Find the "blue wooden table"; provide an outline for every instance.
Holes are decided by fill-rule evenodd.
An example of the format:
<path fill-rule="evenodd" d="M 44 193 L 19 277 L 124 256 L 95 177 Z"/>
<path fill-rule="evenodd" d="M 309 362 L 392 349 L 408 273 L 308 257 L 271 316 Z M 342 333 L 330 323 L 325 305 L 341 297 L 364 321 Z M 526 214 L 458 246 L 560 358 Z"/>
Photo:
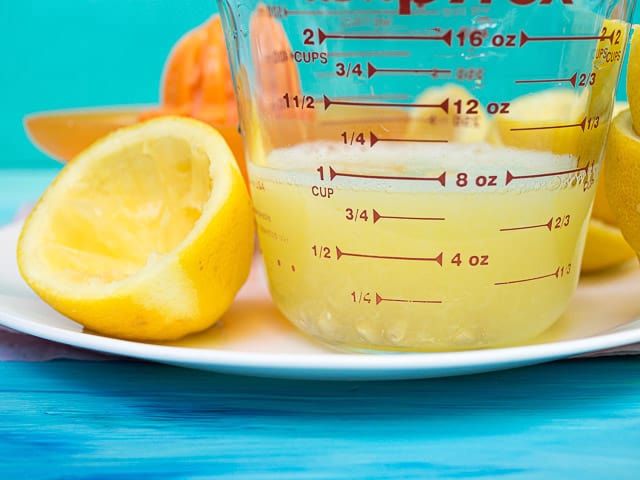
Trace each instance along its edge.
<path fill-rule="evenodd" d="M 640 479 L 640 357 L 569 360 L 483 375 L 415 381 L 381 382 L 321 382 L 276 380 L 214 374 L 123 359 L 99 361 L 59 360 L 44 362 L 0 361 L 0 479 L 72 478 L 111 479 L 147 478 L 320 479 L 330 478 L 363 479 L 405 478 L 410 479 L 490 478 L 511 479 Z M 0 171 L 0 223 L 9 221 L 19 206 L 36 199 L 56 171 Z"/>
<path fill-rule="evenodd" d="M 491 374 L 434 380 L 373 383 L 286 381 L 227 376 L 130 361 L 96 362 L 62 361 L 38 363 L 9 362 L 0 364 L 0 458 L 3 478 L 53 478 L 148 479 L 185 478 L 316 479 L 449 479 L 453 478 L 548 479 L 637 479 L 640 466 L 640 358 L 575 360 Z"/>

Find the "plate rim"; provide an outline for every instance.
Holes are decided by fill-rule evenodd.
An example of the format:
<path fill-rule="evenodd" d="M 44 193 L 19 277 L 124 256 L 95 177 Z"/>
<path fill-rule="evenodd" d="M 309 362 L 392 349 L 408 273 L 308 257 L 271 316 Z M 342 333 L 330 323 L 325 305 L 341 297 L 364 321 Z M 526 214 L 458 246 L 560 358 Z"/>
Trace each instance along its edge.
<path fill-rule="evenodd" d="M 0 325 L 13 330 L 67 345 L 103 353 L 200 369 L 258 375 L 287 378 L 310 378 L 323 377 L 337 379 L 369 379 L 418 378 L 455 375 L 445 370 L 458 369 L 463 373 L 483 372 L 512 368 L 519 365 L 531 365 L 633 343 L 640 341 L 640 325 L 631 329 L 568 340 L 520 346 L 449 352 L 351 353 L 346 352 L 324 353 L 279 353 L 249 352 L 154 344 L 107 337 L 96 334 L 69 330 L 62 327 L 49 325 L 0 310 Z M 635 317 L 626 324 L 640 321 L 640 317 Z"/>
<path fill-rule="evenodd" d="M 48 325 L 23 314 L 5 310 L 0 306 L 0 326 L 19 332 L 74 347 L 101 353 L 217 372 L 281 378 L 349 380 L 382 380 L 439 377 L 502 370 L 521 366 L 537 364 L 640 342 L 640 316 L 635 316 L 625 323 L 602 333 L 579 338 L 533 344 L 460 351 L 434 352 L 397 352 L 357 353 L 338 351 L 299 353 L 256 352 L 157 344 L 119 339 L 82 331 L 76 331 L 55 325 Z M 78 323 L 54 310 L 38 297 L 22 297 L 0 293 L 0 298 L 11 299 L 26 299 L 40 302 L 56 314 L 81 327 Z M 0 226 L 0 237 L 20 228 L 21 221 L 15 221 Z M 638 326 L 623 328 L 636 322 Z"/>

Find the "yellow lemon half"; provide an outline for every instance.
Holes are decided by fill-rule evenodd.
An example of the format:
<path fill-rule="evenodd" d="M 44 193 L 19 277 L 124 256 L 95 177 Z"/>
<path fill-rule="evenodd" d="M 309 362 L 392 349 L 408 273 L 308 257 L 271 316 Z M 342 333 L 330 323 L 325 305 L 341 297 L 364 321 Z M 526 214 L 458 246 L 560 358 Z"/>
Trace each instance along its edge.
<path fill-rule="evenodd" d="M 626 262 L 635 257 L 635 253 L 624 239 L 619 229 L 609 225 L 599 220 L 591 218 L 589 225 L 582 263 L 581 272 L 586 273 L 592 273 L 616 266 Z"/>
<path fill-rule="evenodd" d="M 115 337 L 145 341 L 171 340 L 207 328 L 216 322 L 227 309 L 248 275 L 253 250 L 254 228 L 251 203 L 239 169 L 223 137 L 210 126 L 188 118 L 162 117 L 117 131 L 94 144 L 69 163 L 45 192 L 24 224 L 17 248 L 18 265 L 25 280 L 41 298 L 58 311 L 96 332 Z"/>
<path fill-rule="evenodd" d="M 495 119 L 495 126 L 500 140 L 505 145 L 527 150 L 548 151 L 558 154 L 576 154 L 579 149 L 579 144 L 583 137 L 581 128 L 577 125 L 582 122 L 585 116 L 587 97 L 577 93 L 571 89 L 565 89 L 553 88 L 521 96 L 511 102 L 509 115 L 497 115 Z"/>
<path fill-rule="evenodd" d="M 414 111 L 409 123 L 406 134 L 408 138 L 415 139 L 445 140 L 450 142 L 465 143 L 485 142 L 490 132 L 491 124 L 483 105 L 466 89 L 459 85 L 450 83 L 439 87 L 428 88 L 419 95 L 415 103 L 422 105 L 434 105 L 429 108 L 419 108 Z"/>
<path fill-rule="evenodd" d="M 632 125 L 632 115 L 629 109 L 619 114 L 613 121 L 609 134 L 606 150 L 605 173 L 605 186 L 609 203 L 624 237 L 630 245 L 636 252 L 640 252 L 640 138 L 635 132 Z"/>
<path fill-rule="evenodd" d="M 587 235 L 582 265 L 582 273 L 592 273 L 620 265 L 635 257 L 635 253 L 627 243 L 618 227 L 618 223 L 607 198 L 605 173 L 606 157 L 607 151 L 601 168 L 593 205 L 592 216 Z M 614 115 L 628 108 L 628 104 L 624 102 L 616 102 L 614 109 Z"/>
<path fill-rule="evenodd" d="M 589 85 L 590 89 L 589 110 L 588 115 L 592 117 L 596 116 L 605 117 L 609 116 L 612 102 L 615 92 L 624 55 L 624 49 L 627 44 L 628 24 L 622 20 L 614 19 L 604 19 L 600 34 L 606 37 L 598 41 L 596 48 L 591 72 L 582 72 L 577 78 L 577 87 Z"/>
<path fill-rule="evenodd" d="M 633 122 L 633 128 L 637 134 L 640 130 L 640 82 L 638 81 L 640 78 L 640 30 L 637 25 L 633 30 L 633 34 L 631 38 L 628 61 L 627 72 L 627 96 Z"/>
<path fill-rule="evenodd" d="M 606 162 L 606 149 L 605 154 L 599 175 L 599 179 L 593 205 L 592 216 L 595 218 L 603 220 L 606 223 L 613 226 L 617 226 L 617 222 L 608 201 L 605 187 L 606 183 L 605 178 L 605 170 L 604 165 Z M 629 108 L 628 102 L 615 102 L 613 109 L 613 118 L 619 113 Z"/>

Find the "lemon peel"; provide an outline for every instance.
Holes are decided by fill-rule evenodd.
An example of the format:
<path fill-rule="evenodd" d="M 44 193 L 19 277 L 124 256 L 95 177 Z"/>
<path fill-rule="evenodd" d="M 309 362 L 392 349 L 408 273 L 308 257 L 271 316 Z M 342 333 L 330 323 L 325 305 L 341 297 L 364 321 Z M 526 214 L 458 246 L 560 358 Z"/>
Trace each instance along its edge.
<path fill-rule="evenodd" d="M 609 203 L 624 237 L 637 254 L 640 251 L 640 138 L 633 129 L 631 110 L 625 110 L 616 116 L 612 123 L 606 148 L 605 177 L 605 186 Z"/>
<path fill-rule="evenodd" d="M 95 332 L 114 337 L 145 341 L 171 340 L 210 327 L 221 317 L 248 276 L 253 251 L 254 229 L 251 203 L 239 169 L 229 148 L 220 134 L 209 125 L 184 117 L 161 117 L 113 132 L 84 151 L 65 167 L 44 193 L 23 226 L 17 249 L 18 266 L 24 279 L 41 298 L 58 311 Z"/>

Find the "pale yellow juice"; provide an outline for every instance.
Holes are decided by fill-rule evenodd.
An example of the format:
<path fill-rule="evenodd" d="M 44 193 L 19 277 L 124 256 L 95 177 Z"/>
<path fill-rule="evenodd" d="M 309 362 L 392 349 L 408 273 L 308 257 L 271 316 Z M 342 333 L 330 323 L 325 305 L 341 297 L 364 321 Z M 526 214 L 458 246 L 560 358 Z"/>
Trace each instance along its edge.
<path fill-rule="evenodd" d="M 505 345 L 523 341 L 542 332 L 561 316 L 578 282 L 581 253 L 594 191 L 594 167 L 580 169 L 572 157 L 487 146 L 446 145 L 426 148 L 419 145 L 381 144 L 359 148 L 318 142 L 277 150 L 249 166 L 259 237 L 273 298 L 284 314 L 305 332 L 331 345 L 349 349 L 374 350 L 455 350 Z"/>

